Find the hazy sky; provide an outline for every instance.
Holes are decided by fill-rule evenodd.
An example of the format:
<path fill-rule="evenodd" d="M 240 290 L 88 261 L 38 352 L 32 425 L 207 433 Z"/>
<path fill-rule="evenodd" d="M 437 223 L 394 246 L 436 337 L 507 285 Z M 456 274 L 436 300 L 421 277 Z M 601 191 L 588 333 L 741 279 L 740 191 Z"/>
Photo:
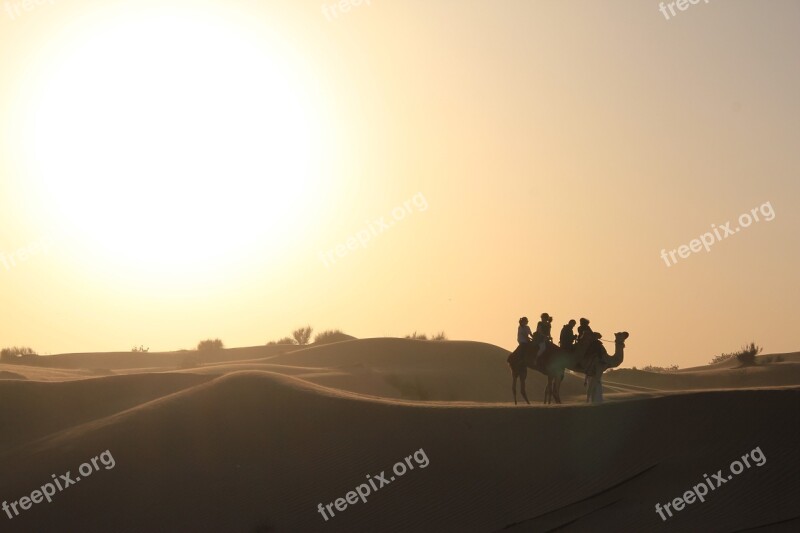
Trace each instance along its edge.
<path fill-rule="evenodd" d="M 220 337 L 229 347 L 262 344 L 309 322 L 318 329 L 339 328 L 357 337 L 402 336 L 415 330 L 514 347 L 518 317 L 551 313 L 556 331 L 570 318 L 585 316 L 609 339 L 614 331 L 630 331 L 625 366 L 653 363 L 693 366 L 754 339 L 769 352 L 797 351 L 800 202 L 800 2 L 703 1 L 666 18 L 655 1 L 371 1 L 343 10 L 337 2 L 55 0 L 41 5 L 7 2 L 0 13 L 0 212 L 0 345 L 30 345 L 41 353 L 120 350 L 143 344 L 154 350 L 192 349 L 201 338 Z M 743 212 L 760 219 L 736 233 Z M 710 253 L 691 241 L 707 233 Z"/>

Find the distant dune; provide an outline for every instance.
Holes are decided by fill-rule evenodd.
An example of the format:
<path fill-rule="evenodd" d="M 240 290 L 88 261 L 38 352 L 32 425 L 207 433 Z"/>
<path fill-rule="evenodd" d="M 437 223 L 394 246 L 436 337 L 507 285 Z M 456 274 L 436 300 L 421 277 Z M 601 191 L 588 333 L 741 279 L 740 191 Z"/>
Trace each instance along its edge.
<path fill-rule="evenodd" d="M 738 364 L 710 365 L 709 367 L 701 367 L 673 372 L 647 372 L 639 370 L 621 369 L 605 374 L 603 381 L 607 384 L 629 385 L 664 390 L 688 390 L 780 386 L 797 385 L 800 381 L 800 358 L 787 357 L 787 361 L 781 362 L 760 363 L 754 366 L 743 367 Z"/>
<path fill-rule="evenodd" d="M 583 379 L 568 375 L 569 405 L 550 407 L 541 406 L 543 379 L 531 370 L 528 389 L 535 406 L 513 406 L 505 350 L 478 342 L 364 339 L 310 347 L 256 347 L 223 352 L 190 368 L 178 369 L 185 354 L 110 354 L 108 362 L 99 354 L 51 356 L 58 367 L 0 365 L 0 372 L 22 377 L 0 380 L 0 466 L 0 501 L 15 501 L 68 470 L 75 476 L 80 465 L 108 449 L 115 461 L 114 469 L 102 469 L 11 520 L 0 513 L 1 531 L 244 531 L 737 531 L 769 526 L 765 531 L 796 531 L 800 525 L 797 445 L 800 441 L 796 408 L 800 397 L 795 362 L 772 363 L 745 369 L 728 368 L 661 374 L 622 370 L 609 375 L 609 403 L 595 407 L 582 404 Z M 758 446 L 767 459 L 763 466 L 750 468 L 664 522 L 654 505 L 667 503 Z M 429 461 L 325 521 L 316 506 L 331 503 L 382 471 L 422 449 Z M 683 392 L 677 386 L 728 389 Z M 99 367 L 114 374 L 93 378 Z M 772 380 L 792 381 L 792 386 L 781 388 Z"/>

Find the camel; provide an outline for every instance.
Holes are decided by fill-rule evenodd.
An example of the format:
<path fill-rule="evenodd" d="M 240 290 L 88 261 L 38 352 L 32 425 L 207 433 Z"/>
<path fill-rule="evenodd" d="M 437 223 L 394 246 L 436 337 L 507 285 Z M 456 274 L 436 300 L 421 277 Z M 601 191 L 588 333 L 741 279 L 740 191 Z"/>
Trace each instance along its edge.
<path fill-rule="evenodd" d="M 530 404 L 526 393 L 525 382 L 527 375 L 527 369 L 531 368 L 540 372 L 548 377 L 548 381 L 545 391 L 544 404 L 551 403 L 553 399 L 560 404 L 560 387 L 566 369 L 585 374 L 589 366 L 593 364 L 595 358 L 602 355 L 600 341 L 587 336 L 580 340 L 572 350 L 565 350 L 550 342 L 544 354 L 533 363 L 534 354 L 530 352 L 538 348 L 532 345 L 530 350 L 523 351 L 523 356 L 508 361 L 512 372 L 512 390 L 514 397 L 515 405 L 517 404 L 516 383 L 519 378 L 521 394 L 526 403 Z M 630 334 L 626 332 L 615 333 L 615 352 L 613 356 L 604 356 L 603 369 L 619 366 L 623 360 L 624 343 Z"/>
<path fill-rule="evenodd" d="M 527 347 L 522 356 L 513 360 L 509 357 L 509 363 L 512 373 L 512 391 L 517 405 L 516 386 L 517 379 L 520 379 L 520 391 L 527 404 L 531 404 L 526 393 L 525 381 L 527 376 L 527 369 L 531 368 L 540 372 L 549 378 L 546 386 L 544 404 L 550 403 L 556 393 L 555 384 L 563 378 L 564 368 L 585 367 L 584 360 L 588 363 L 587 353 L 592 343 L 592 339 L 587 336 L 582 339 L 570 350 L 563 349 L 550 342 L 541 357 L 533 364 L 534 351 L 538 350 L 538 345 L 532 344 Z M 556 396 L 556 400 L 560 404 L 560 397 Z"/>

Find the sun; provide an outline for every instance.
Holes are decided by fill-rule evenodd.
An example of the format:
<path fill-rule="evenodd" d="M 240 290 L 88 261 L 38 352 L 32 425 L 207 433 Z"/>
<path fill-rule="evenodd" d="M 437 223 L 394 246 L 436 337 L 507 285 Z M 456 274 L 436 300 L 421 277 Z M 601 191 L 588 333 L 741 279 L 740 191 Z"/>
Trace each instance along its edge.
<path fill-rule="evenodd" d="M 244 255 L 255 247 L 278 247 L 292 237 L 292 220 L 314 211 L 313 199 L 318 196 L 318 157 L 321 151 L 320 127 L 306 81 L 280 47 L 251 28 L 217 16 L 160 10 L 106 20 L 62 46 L 41 71 L 26 123 L 31 174 L 57 223 L 77 238 L 119 260 L 141 264 L 155 270 L 184 272 L 216 261 Z"/>

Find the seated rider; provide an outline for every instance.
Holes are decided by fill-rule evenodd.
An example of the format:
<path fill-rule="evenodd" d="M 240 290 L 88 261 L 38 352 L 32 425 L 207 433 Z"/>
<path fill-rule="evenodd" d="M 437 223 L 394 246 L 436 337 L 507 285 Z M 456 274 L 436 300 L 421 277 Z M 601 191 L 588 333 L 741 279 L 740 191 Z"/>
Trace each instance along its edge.
<path fill-rule="evenodd" d="M 573 319 L 566 324 L 562 327 L 560 335 L 560 340 L 559 345 L 563 348 L 567 350 L 571 350 L 574 345 L 575 341 L 577 337 L 573 330 L 577 322 Z"/>
<path fill-rule="evenodd" d="M 552 341 L 551 332 L 552 317 L 550 317 L 548 313 L 542 313 L 541 318 L 537 325 L 537 329 L 534 338 L 534 342 L 537 342 L 539 346 L 538 352 L 536 356 L 537 358 L 543 354 L 547 347 L 547 343 Z"/>
<path fill-rule="evenodd" d="M 521 317 L 519 320 L 519 325 L 518 329 L 517 340 L 521 348 L 526 348 L 522 345 L 526 345 L 532 341 L 533 337 L 531 330 L 528 324 L 529 322 L 527 317 Z"/>
<path fill-rule="evenodd" d="M 587 334 L 591 334 L 592 330 L 589 325 L 590 321 L 585 318 L 580 318 L 580 325 L 578 328 L 578 339 L 577 337 L 578 342 L 582 341 Z"/>

